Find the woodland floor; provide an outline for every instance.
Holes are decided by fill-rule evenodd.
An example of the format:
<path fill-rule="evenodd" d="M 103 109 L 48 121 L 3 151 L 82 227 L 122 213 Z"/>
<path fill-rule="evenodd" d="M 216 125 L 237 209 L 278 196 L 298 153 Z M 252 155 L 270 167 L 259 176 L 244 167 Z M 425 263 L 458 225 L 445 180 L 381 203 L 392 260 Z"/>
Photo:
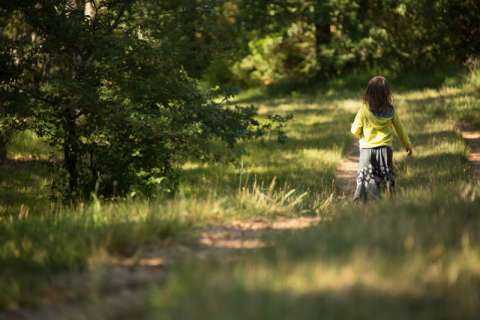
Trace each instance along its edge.
<path fill-rule="evenodd" d="M 321 221 L 319 217 L 302 217 L 273 219 L 263 218 L 236 221 L 225 225 L 214 225 L 206 227 L 195 241 L 181 244 L 177 243 L 160 247 L 148 248 L 134 258 L 111 260 L 100 269 L 80 275 L 64 275 L 52 284 L 52 290 L 44 296 L 45 303 L 38 309 L 21 309 L 0 314 L 0 319 L 67 319 L 71 320 L 92 319 L 133 319 L 138 312 L 145 307 L 146 291 L 153 284 L 161 284 L 169 271 L 178 260 L 207 258 L 214 256 L 223 259 L 235 259 L 238 253 L 273 245 L 266 240 L 265 234 L 281 231 L 307 228 Z M 350 197 L 354 187 L 358 157 L 358 142 L 355 142 L 337 169 L 336 184 L 341 197 Z M 468 157 L 472 175 L 478 180 L 480 176 L 480 131 L 473 130 L 470 126 L 463 124 L 457 127 L 470 149 Z M 75 288 L 73 295 L 68 294 L 71 288 Z M 76 302 L 81 295 L 83 303 Z"/>

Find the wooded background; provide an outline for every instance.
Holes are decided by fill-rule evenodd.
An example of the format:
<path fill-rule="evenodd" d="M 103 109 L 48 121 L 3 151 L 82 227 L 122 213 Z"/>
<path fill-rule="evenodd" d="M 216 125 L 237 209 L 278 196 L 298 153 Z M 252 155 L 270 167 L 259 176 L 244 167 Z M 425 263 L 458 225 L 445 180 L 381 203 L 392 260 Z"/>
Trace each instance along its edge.
<path fill-rule="evenodd" d="M 290 82 L 316 82 L 364 69 L 399 71 L 417 68 L 426 69 L 448 64 L 474 63 L 480 51 L 480 2 L 473 0 L 347 0 L 290 0 L 278 1 L 237 0 L 39 0 L 35 1 L 3 1 L 0 5 L 0 156 L 5 159 L 7 142 L 15 131 L 30 128 L 59 151 L 54 186 L 54 190 L 65 199 L 87 198 L 93 193 L 107 197 L 138 193 L 149 195 L 156 193 L 173 193 L 178 183 L 177 166 L 189 159 L 212 161 L 231 158 L 237 141 L 262 136 L 273 129 L 280 128 L 284 118 L 273 117 L 272 121 L 257 121 L 255 108 L 228 107 L 220 97 L 228 97 L 233 89 Z"/>

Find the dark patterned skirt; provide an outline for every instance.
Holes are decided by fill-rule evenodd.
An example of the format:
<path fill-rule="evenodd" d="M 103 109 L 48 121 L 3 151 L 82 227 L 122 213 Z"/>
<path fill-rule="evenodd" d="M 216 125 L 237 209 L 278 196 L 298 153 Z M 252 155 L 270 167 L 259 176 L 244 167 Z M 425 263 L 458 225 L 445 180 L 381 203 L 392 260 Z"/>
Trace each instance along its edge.
<path fill-rule="evenodd" d="M 371 148 L 361 148 L 360 151 L 359 168 L 358 172 L 356 189 L 354 195 L 354 200 L 359 200 L 376 199 L 380 198 L 383 192 L 393 193 L 395 184 L 393 166 L 392 164 L 393 152 L 392 148 L 388 146 L 381 146 L 383 147 Z"/>

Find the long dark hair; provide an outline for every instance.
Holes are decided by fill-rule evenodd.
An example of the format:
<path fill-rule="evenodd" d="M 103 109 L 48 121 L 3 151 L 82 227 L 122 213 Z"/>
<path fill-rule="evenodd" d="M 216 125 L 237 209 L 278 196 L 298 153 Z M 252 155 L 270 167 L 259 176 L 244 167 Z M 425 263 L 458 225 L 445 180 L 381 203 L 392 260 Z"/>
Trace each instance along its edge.
<path fill-rule="evenodd" d="M 365 104 L 369 106 L 370 111 L 374 113 L 387 113 L 392 112 L 394 108 L 392 104 L 392 100 L 391 96 L 390 87 L 385 77 L 381 76 L 376 76 L 369 80 L 363 99 Z"/>

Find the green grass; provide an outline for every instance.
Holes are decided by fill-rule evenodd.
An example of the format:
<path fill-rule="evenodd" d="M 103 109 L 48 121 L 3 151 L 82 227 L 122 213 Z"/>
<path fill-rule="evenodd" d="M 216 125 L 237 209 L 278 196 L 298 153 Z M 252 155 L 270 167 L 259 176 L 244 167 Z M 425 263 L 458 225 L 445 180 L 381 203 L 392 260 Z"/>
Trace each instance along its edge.
<path fill-rule="evenodd" d="M 30 159 L 39 160 L 47 160 L 55 150 L 50 145 L 36 135 L 33 131 L 29 130 L 18 132 L 18 133 L 14 135 L 9 143 L 8 148 L 8 158 L 13 159 L 19 159 L 26 160 Z"/>
<path fill-rule="evenodd" d="M 30 215 L 26 212 L 20 212 L 18 216 L 0 219 L 0 264 L 2 268 L 0 275 L 2 286 L 0 293 L 0 306 L 9 307 L 33 303 L 40 298 L 39 292 L 48 285 L 51 278 L 65 271 L 83 271 L 95 266 L 99 257 L 119 255 L 124 256 L 132 256 L 138 250 L 146 245 L 184 236 L 195 221 L 185 212 L 179 210 L 179 204 L 174 205 L 177 210 L 172 210 L 171 204 L 163 204 L 132 201 L 128 203 L 110 204 L 101 204 L 97 202 L 84 208 L 70 209 L 59 209 L 54 213 L 39 215 Z"/>
<path fill-rule="evenodd" d="M 246 253 L 234 262 L 214 259 L 206 262 L 191 261 L 172 273 L 166 285 L 152 290 L 149 313 L 144 317 L 154 319 L 318 319 L 476 319 L 480 308 L 480 251 L 480 219 L 478 215 L 480 208 L 479 188 L 466 185 L 457 194 L 447 187 L 443 192 L 418 194 L 415 199 L 398 199 L 394 201 L 383 201 L 374 205 L 354 208 L 349 206 L 336 210 L 334 217 L 305 231 L 293 233 L 281 232 L 272 236 L 277 246 L 255 253 Z"/>
<path fill-rule="evenodd" d="M 51 200 L 51 192 L 50 188 L 52 181 L 52 176 L 49 163 L 50 157 L 55 154 L 54 149 L 41 139 L 32 131 L 28 130 L 16 133 L 8 144 L 7 151 L 8 161 L 0 166 L 0 218 L 8 216 L 15 216 L 19 214 L 26 215 L 24 214 L 40 215 L 51 211 L 55 205 Z"/>
<path fill-rule="evenodd" d="M 261 216 L 321 215 L 325 220 L 319 226 L 303 232 L 272 234 L 276 247 L 245 255 L 235 262 L 209 261 L 188 263 L 171 273 L 165 286 L 151 291 L 148 315 L 154 318 L 236 319 L 247 314 L 256 319 L 291 318 L 311 318 L 323 314 L 328 318 L 407 318 L 420 312 L 424 319 L 435 319 L 443 311 L 450 318 L 468 318 L 478 310 L 480 243 L 478 237 L 479 187 L 471 181 L 465 169 L 467 148 L 455 128 L 456 121 L 469 120 L 479 127 L 480 97 L 477 72 L 467 75 L 462 70 L 448 71 L 442 70 L 430 78 L 422 74 L 392 75 L 391 81 L 397 108 L 414 141 L 416 156 L 407 159 L 403 152 L 395 152 L 398 193 L 394 201 L 382 201 L 358 207 L 340 199 L 330 204 L 334 191 L 335 169 L 353 141 L 348 129 L 355 113 L 360 106 L 361 89 L 370 75 L 361 73 L 317 85 L 286 87 L 246 92 L 236 98 L 236 103 L 256 103 L 262 116 L 277 113 L 295 115 L 286 128 L 289 138 L 285 144 L 277 144 L 274 137 L 246 144 L 247 153 L 235 164 L 206 165 L 197 163 L 185 164 L 180 192 L 176 198 L 165 202 L 130 200 L 113 203 L 98 202 L 75 209 L 57 207 L 49 198 L 51 177 L 47 160 L 52 150 L 30 132 L 20 133 L 9 147 L 10 161 L 0 167 L 0 284 L 0 308 L 36 303 L 51 278 L 59 274 L 95 268 L 105 256 L 132 256 L 147 245 L 191 237 L 202 225 Z"/>
<path fill-rule="evenodd" d="M 0 218 L 10 216 L 15 216 L 19 214 L 38 214 L 45 213 L 51 210 L 50 192 L 51 176 L 48 163 L 44 161 L 24 160 L 16 160 L 5 163 L 0 166 Z"/>
<path fill-rule="evenodd" d="M 254 185 L 257 190 L 267 191 L 274 180 L 278 192 L 287 193 L 294 189 L 296 195 L 307 194 L 297 208 L 316 214 L 323 203 L 335 190 L 333 183 L 337 166 L 353 141 L 349 133 L 345 131 L 352 119 L 352 112 L 361 105 L 356 94 L 348 93 L 334 97 L 325 96 L 322 91 L 317 92 L 288 94 L 274 99 L 267 96 L 262 100 L 257 98 L 256 103 L 261 116 L 276 114 L 286 115 L 293 114 L 293 118 L 285 128 L 288 139 L 284 144 L 277 143 L 274 137 L 268 137 L 263 141 L 248 142 L 245 146 L 248 154 L 242 156 L 236 164 L 222 165 L 203 165 L 189 162 L 184 168 L 184 174 L 180 192 L 189 196 L 201 197 L 212 193 L 216 196 L 228 198 L 230 203 L 235 203 L 243 187 L 250 188 Z M 261 211 L 253 211 L 254 215 L 272 215 L 269 209 L 264 207 Z M 237 217 L 252 216 L 248 210 L 237 210 Z M 243 104 L 244 98 L 239 96 L 235 102 Z M 297 214 L 296 210 L 289 210 L 288 214 Z"/>
<path fill-rule="evenodd" d="M 468 150 L 456 129 L 456 123 L 480 111 L 480 91 L 474 82 L 448 76 L 441 86 L 399 90 L 395 99 L 398 112 L 410 132 L 415 147 L 415 156 L 408 159 L 397 144 L 395 156 L 397 179 L 397 194 L 393 200 L 387 199 L 365 205 L 356 205 L 346 202 L 338 202 L 327 210 L 318 212 L 324 219 L 319 225 L 304 231 L 272 233 L 269 237 L 276 246 L 251 253 L 243 253 L 235 262 L 225 262 L 222 258 L 208 261 L 189 261 L 170 275 L 166 285 L 152 289 L 150 296 L 150 308 L 144 317 L 155 319 L 317 319 L 476 319 L 480 311 L 480 184 L 471 179 L 466 170 L 466 155 Z M 337 95 L 333 95 L 332 104 L 340 102 L 339 106 L 328 109 L 329 105 L 319 99 L 320 111 L 327 106 L 327 115 L 334 114 L 333 110 L 355 111 L 357 103 Z M 348 132 L 348 125 L 340 121 L 336 130 L 327 127 L 330 134 Z M 309 116 L 300 120 L 299 127 L 308 130 Z M 276 105 L 274 100 L 268 103 L 281 109 L 285 100 Z M 319 150 L 318 155 L 322 159 L 323 152 Z M 327 142 L 342 140 L 338 137 Z M 296 152 L 303 161 L 302 153 Z"/>

